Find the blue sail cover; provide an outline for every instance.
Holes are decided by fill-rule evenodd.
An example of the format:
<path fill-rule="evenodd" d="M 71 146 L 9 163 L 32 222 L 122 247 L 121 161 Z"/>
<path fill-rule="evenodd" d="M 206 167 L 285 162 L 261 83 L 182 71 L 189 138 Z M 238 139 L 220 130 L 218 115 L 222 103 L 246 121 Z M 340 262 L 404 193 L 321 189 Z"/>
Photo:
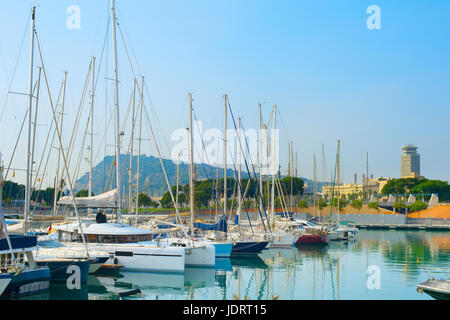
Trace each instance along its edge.
<path fill-rule="evenodd" d="M 227 232 L 227 223 L 226 218 L 224 215 L 218 222 L 214 224 L 194 223 L 194 227 L 197 228 L 204 230 L 213 230 L 218 231 Z"/>

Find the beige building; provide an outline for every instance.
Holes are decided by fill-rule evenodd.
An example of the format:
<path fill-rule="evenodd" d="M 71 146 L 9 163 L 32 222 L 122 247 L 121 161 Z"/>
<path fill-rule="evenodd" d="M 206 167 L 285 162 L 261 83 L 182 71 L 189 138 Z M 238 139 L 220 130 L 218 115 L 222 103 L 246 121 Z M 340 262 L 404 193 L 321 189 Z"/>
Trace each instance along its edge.
<path fill-rule="evenodd" d="M 342 197 L 344 195 L 348 198 L 349 195 L 355 194 L 360 195 L 365 192 L 373 194 L 381 194 L 381 191 L 388 181 L 393 178 L 389 178 L 380 177 L 373 179 L 367 179 L 365 183 L 361 184 L 343 184 L 334 187 L 335 198 L 339 196 L 339 193 Z M 333 186 L 322 186 L 322 195 L 326 196 L 331 199 L 331 197 Z"/>

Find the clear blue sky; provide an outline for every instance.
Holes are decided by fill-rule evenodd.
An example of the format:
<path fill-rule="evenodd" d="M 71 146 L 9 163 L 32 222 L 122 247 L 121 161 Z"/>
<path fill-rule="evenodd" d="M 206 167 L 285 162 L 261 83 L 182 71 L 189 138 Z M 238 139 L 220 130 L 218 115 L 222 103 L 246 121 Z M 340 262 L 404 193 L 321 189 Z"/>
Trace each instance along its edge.
<path fill-rule="evenodd" d="M 334 167 L 337 139 L 342 141 L 342 173 L 344 181 L 353 181 L 353 173 L 358 172 L 358 181 L 365 170 L 365 154 L 369 152 L 369 171 L 375 176 L 399 177 L 401 146 L 415 143 L 421 156 L 421 174 L 428 178 L 450 180 L 450 132 L 448 128 L 450 116 L 450 1 L 380 1 L 333 1 L 199 0 L 131 1 L 117 0 L 119 21 L 133 47 L 139 63 L 138 75 L 143 73 L 146 77 L 152 104 L 156 109 L 160 123 L 159 132 L 169 143 L 172 130 L 186 127 L 188 122 L 187 93 L 193 92 L 196 115 L 207 128 L 222 128 L 222 94 L 227 93 L 235 113 L 242 117 L 246 128 L 257 128 L 259 102 L 263 103 L 263 118 L 268 121 L 273 104 L 278 105 L 281 116 L 281 163 L 286 168 L 288 140 L 293 140 L 295 149 L 299 154 L 299 175 L 313 178 L 313 153 L 318 160 L 318 177 L 322 178 L 321 143 L 325 144 L 327 176 Z M 6 108 L 0 119 L 1 132 L 0 149 L 7 165 L 27 105 L 25 96 L 9 95 L 5 106 L 4 99 L 32 4 L 37 6 L 37 24 L 53 97 L 57 95 L 64 70 L 68 71 L 66 129 L 71 129 L 91 56 L 100 57 L 105 35 L 109 4 L 107 0 L 84 1 L 78 0 L 9 1 L 0 12 L 0 111 Z M 29 60 L 29 37 L 27 33 L 10 91 L 27 92 Z M 122 119 L 130 96 L 131 75 L 120 38 L 118 38 Z M 99 145 L 103 136 L 105 119 L 105 70 L 103 64 L 96 99 L 96 141 Z M 43 89 L 38 122 L 37 153 L 38 161 L 51 119 L 46 91 Z M 381 8 L 381 30 L 370 30 L 366 27 L 367 7 L 374 4 Z M 65 26 L 69 15 L 65 10 L 73 3 L 81 8 L 81 30 L 70 30 Z M 25 168 L 25 139 L 22 138 L 14 167 Z M 108 116 L 112 110 L 112 85 L 108 83 Z M 147 142 L 144 153 L 155 154 L 153 147 Z M 67 130 L 64 139 L 67 146 L 71 133 Z M 111 52 L 108 75 L 112 77 Z M 168 146 L 163 146 L 164 154 L 169 155 Z M 16 181 L 20 181 L 21 173 L 16 171 Z M 85 161 L 81 171 L 87 170 Z"/>

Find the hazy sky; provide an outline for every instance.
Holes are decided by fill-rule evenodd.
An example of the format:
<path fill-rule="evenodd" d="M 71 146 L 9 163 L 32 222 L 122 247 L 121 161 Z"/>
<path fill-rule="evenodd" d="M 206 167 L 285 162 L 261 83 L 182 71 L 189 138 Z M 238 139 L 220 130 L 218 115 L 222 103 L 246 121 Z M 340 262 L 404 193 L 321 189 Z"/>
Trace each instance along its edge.
<path fill-rule="evenodd" d="M 450 133 L 448 126 L 450 115 L 450 1 L 379 1 L 354 1 L 178 0 L 153 1 L 143 0 L 117 0 L 118 19 L 133 59 L 137 58 L 136 75 L 145 74 L 148 91 L 144 99 L 150 99 L 158 118 L 156 130 L 160 139 L 164 155 L 169 156 L 171 131 L 188 126 L 187 92 L 193 92 L 195 113 L 205 128 L 223 128 L 223 94 L 227 93 L 235 115 L 242 117 L 245 128 L 256 128 L 258 124 L 258 103 L 262 103 L 264 121 L 269 120 L 273 104 L 279 107 L 278 123 L 281 133 L 280 162 L 286 170 L 288 141 L 293 140 L 295 150 L 299 155 L 299 175 L 313 178 L 313 154 L 316 154 L 319 180 L 322 176 L 322 143 L 324 143 L 328 179 L 334 167 L 337 139 L 341 140 L 341 168 L 344 181 L 351 182 L 356 171 L 359 182 L 365 169 L 365 153 L 369 151 L 369 172 L 375 176 L 399 177 L 401 146 L 415 143 L 421 156 L 421 174 L 428 178 L 450 180 Z M 26 96 L 7 94 L 8 90 L 25 93 L 28 89 L 29 57 L 29 30 L 27 26 L 31 6 L 37 5 L 37 25 L 53 98 L 57 97 L 64 71 L 68 71 L 63 144 L 68 145 L 91 56 L 96 56 L 99 64 L 104 42 L 109 12 L 108 0 L 83 1 L 77 0 L 3 1 L 0 13 L 0 147 L 4 163 L 8 164 L 27 105 Z M 107 33 L 108 55 L 103 55 L 95 101 L 95 163 L 99 162 L 104 154 L 105 118 L 109 120 L 113 109 L 112 81 L 104 79 L 112 76 L 111 34 Z M 40 160 L 51 116 L 45 84 L 41 81 L 41 88 L 36 143 L 36 163 Z M 132 79 L 126 55 L 118 32 L 121 118 L 124 118 L 130 96 Z M 381 29 L 369 30 L 365 24 L 370 15 L 366 11 L 370 5 L 378 5 L 381 11 Z M 26 168 L 26 129 L 20 141 L 13 165 L 17 169 Z M 71 4 L 80 7 L 80 29 L 69 29 L 66 23 L 71 14 L 66 11 Z M 51 156 L 45 183 L 53 179 L 56 156 Z M 110 123 L 106 141 L 107 154 L 113 152 L 112 127 Z M 150 141 L 145 141 L 143 153 L 156 154 Z M 16 170 L 14 181 L 23 182 L 23 172 Z M 88 115 L 88 96 L 84 106 L 83 119 Z M 87 162 L 83 159 L 80 174 L 86 170 Z M 41 65 L 36 51 L 35 66 Z M 86 120 L 82 120 L 80 126 L 83 133 Z M 146 130 L 143 138 L 150 138 Z M 82 134 L 77 143 L 81 146 Z"/>

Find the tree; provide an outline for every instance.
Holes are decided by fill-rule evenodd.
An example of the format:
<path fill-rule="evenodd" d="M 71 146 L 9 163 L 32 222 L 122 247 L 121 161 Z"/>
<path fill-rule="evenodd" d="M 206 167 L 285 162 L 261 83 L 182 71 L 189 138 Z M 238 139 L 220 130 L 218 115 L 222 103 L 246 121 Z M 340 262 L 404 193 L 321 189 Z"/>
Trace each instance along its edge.
<path fill-rule="evenodd" d="M 339 199 L 339 201 L 335 198 L 333 201 L 333 207 L 336 208 L 337 208 L 339 202 L 339 206 L 338 210 L 341 212 L 345 207 L 348 203 L 348 201 L 344 199 Z"/>
<path fill-rule="evenodd" d="M 412 212 L 419 211 L 427 209 L 428 206 L 427 205 L 425 202 L 421 201 L 417 200 L 419 201 L 416 201 L 408 207 L 409 211 Z"/>
<path fill-rule="evenodd" d="M 158 202 L 155 201 L 145 193 L 141 193 L 138 195 L 139 205 L 141 207 L 157 207 L 159 206 Z"/>
<path fill-rule="evenodd" d="M 303 200 L 299 202 L 297 206 L 300 209 L 304 209 L 308 208 L 308 204 L 306 200 Z"/>
<path fill-rule="evenodd" d="M 327 200 L 322 198 L 319 198 L 317 202 L 318 208 L 319 208 L 319 212 L 323 209 L 328 205 Z"/>
<path fill-rule="evenodd" d="M 401 212 L 405 210 L 406 208 L 406 206 L 404 202 L 397 202 L 395 203 L 394 203 L 393 207 L 397 212 Z"/>
<path fill-rule="evenodd" d="M 383 188 L 381 193 L 387 195 L 392 194 L 406 194 L 410 192 L 410 190 L 411 190 L 423 180 L 419 180 L 416 178 L 399 178 L 401 179 L 397 179 L 389 180 Z"/>
<path fill-rule="evenodd" d="M 373 209 L 379 211 L 379 204 L 376 202 L 372 202 L 368 204 L 368 208 L 371 209 Z"/>
<path fill-rule="evenodd" d="M 362 201 L 360 200 L 354 200 L 351 204 L 351 205 L 353 208 L 358 210 L 358 214 L 359 213 L 363 205 Z"/>
<path fill-rule="evenodd" d="M 450 201 L 450 187 L 446 181 L 434 180 L 428 180 L 424 179 L 426 180 L 421 180 L 420 183 L 415 186 L 411 189 L 411 193 L 419 194 L 421 193 L 426 194 L 430 194 L 434 193 L 439 195 L 439 200 L 442 201 Z"/>
<path fill-rule="evenodd" d="M 75 196 L 76 197 L 88 197 L 89 195 L 89 191 L 84 189 L 79 191 L 78 191 Z M 92 195 L 94 195 L 93 193 Z"/>
<path fill-rule="evenodd" d="M 284 178 L 280 180 L 282 188 L 282 190 L 285 196 L 291 194 L 291 184 L 292 186 L 292 194 L 295 195 L 302 195 L 304 190 L 304 182 L 302 179 L 294 177 L 284 177 Z"/>

